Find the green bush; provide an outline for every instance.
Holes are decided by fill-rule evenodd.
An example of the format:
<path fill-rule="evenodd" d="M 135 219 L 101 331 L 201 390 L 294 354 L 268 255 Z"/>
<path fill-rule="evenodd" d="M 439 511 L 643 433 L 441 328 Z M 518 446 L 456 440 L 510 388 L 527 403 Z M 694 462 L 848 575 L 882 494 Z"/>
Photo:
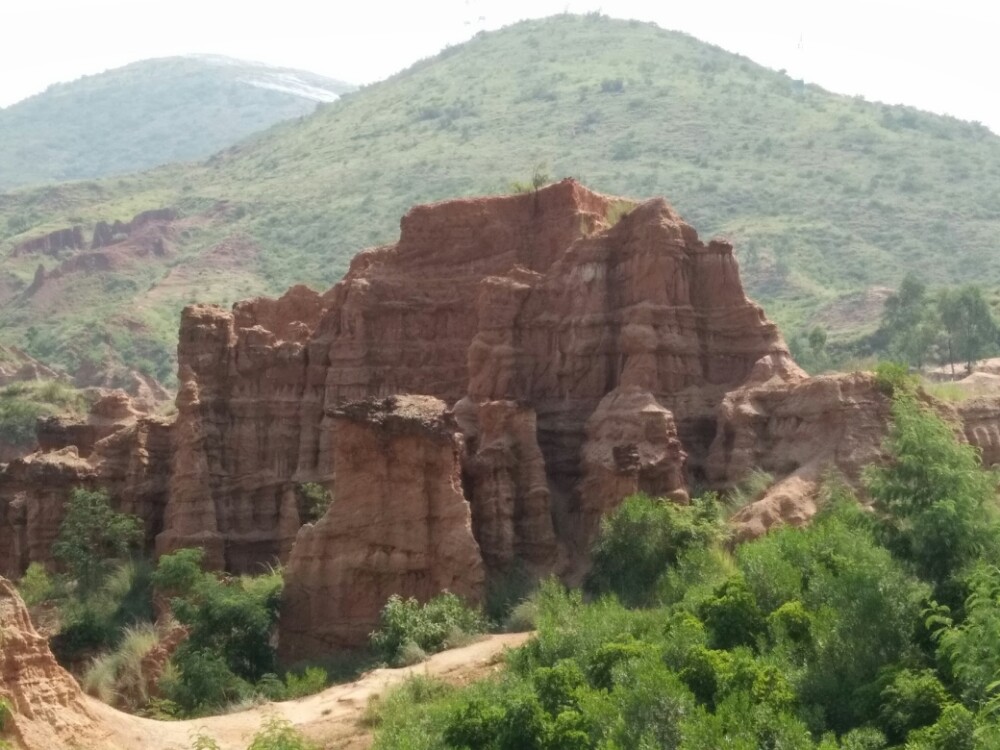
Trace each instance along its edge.
<path fill-rule="evenodd" d="M 108 704 L 134 711 L 146 705 L 149 700 L 149 676 L 142 671 L 143 659 L 159 642 L 159 634 L 150 623 L 125 628 L 120 641 L 114 649 L 94 658 L 85 672 L 81 682 L 84 691 Z"/>
<path fill-rule="evenodd" d="M 99 587 L 83 595 L 79 592 L 62 603 L 60 608 L 61 630 L 51 641 L 53 651 L 59 660 L 66 664 L 91 653 L 115 649 L 129 627 L 153 621 L 151 569 L 148 563 L 137 560 L 119 564 L 109 571 Z"/>
<path fill-rule="evenodd" d="M 288 720 L 274 716 L 266 719 L 263 727 L 253 738 L 247 750 L 320 750 L 319 746 L 307 740 Z"/>
<path fill-rule="evenodd" d="M 468 607 L 454 594 L 446 591 L 422 605 L 415 599 L 404 599 L 394 594 L 382 609 L 379 628 L 370 635 L 372 648 L 390 663 L 398 663 L 409 660 L 401 657 L 418 654 L 414 647 L 425 653 L 432 653 L 467 642 L 469 637 L 486 631 L 486 623 L 481 615 Z"/>
<path fill-rule="evenodd" d="M 164 697 L 175 704 L 187 716 L 205 715 L 224 705 L 245 699 L 253 695 L 253 685 L 236 675 L 221 655 L 210 651 L 181 647 L 171 660 L 172 669 L 167 670 L 159 681 L 158 686 Z"/>
<path fill-rule="evenodd" d="M 694 500 L 690 506 L 682 506 L 666 500 L 659 500 L 640 494 L 627 497 L 619 507 L 603 520 L 600 533 L 592 551 L 592 565 L 585 586 L 591 593 L 614 593 L 626 606 L 642 606 L 650 603 L 654 596 L 656 583 L 669 566 L 676 564 L 680 555 L 688 548 L 706 546 L 718 541 L 722 535 L 719 507 L 714 495 Z"/>
<path fill-rule="evenodd" d="M 764 615 L 757 604 L 754 594 L 750 591 L 742 577 L 735 577 L 726 581 L 715 592 L 714 596 L 702 604 L 699 610 L 699 616 L 706 626 L 710 637 L 710 643 L 714 648 L 731 649 L 741 645 L 754 646 L 757 640 L 765 632 L 766 624 Z"/>
<path fill-rule="evenodd" d="M 902 743 L 912 730 L 934 724 L 951 700 L 945 688 L 935 674 L 929 670 L 916 671 L 905 669 L 895 674 L 891 682 L 882 690 L 879 714 L 879 723 L 889 741 L 894 744 Z"/>
<path fill-rule="evenodd" d="M 37 562 L 31 562 L 18 583 L 18 589 L 21 596 L 27 606 L 32 607 L 46 602 L 57 596 L 57 587 L 55 579 L 47 572 L 44 566 Z"/>
<path fill-rule="evenodd" d="M 273 643 L 283 580 L 280 571 L 274 570 L 261 576 L 224 579 L 200 570 L 201 554 L 190 550 L 180 550 L 161 559 L 153 578 L 165 593 L 179 593 L 170 601 L 174 616 L 189 629 L 189 635 L 172 657 L 173 673 L 161 680 L 160 686 L 165 697 L 176 704 L 185 715 L 201 714 L 236 700 L 247 698 L 253 693 L 255 684 L 264 680 L 264 692 L 275 687 L 265 677 L 276 673 L 276 655 Z M 313 672 L 300 678 L 292 678 L 298 689 L 317 680 L 319 673 Z"/>

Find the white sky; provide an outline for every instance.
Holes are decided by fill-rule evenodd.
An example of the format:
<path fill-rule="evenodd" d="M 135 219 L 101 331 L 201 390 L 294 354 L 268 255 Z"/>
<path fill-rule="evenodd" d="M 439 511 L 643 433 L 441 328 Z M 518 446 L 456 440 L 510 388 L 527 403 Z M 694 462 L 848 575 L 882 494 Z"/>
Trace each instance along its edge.
<path fill-rule="evenodd" d="M 1000 98 L 996 92 L 997 34 L 1000 29 L 1000 7 L 987 0 L 951 0 L 946 4 L 915 0 L 683 0 L 594 2 L 586 0 L 413 0 L 406 2 L 307 0 L 0 0 L 0 106 L 6 106 L 53 84 L 146 58 L 199 52 L 220 54 L 309 70 L 354 83 L 375 82 L 482 29 L 492 29 L 528 17 L 599 10 L 611 16 L 655 21 L 665 28 L 680 30 L 834 91 L 892 103 L 902 103 L 983 123 L 1000 133 Z"/>

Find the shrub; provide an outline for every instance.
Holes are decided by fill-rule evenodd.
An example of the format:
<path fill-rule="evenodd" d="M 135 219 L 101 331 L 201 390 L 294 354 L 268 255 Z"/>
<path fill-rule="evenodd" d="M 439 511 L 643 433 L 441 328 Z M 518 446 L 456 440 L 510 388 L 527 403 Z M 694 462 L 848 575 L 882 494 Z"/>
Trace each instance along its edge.
<path fill-rule="evenodd" d="M 319 483 L 307 482 L 298 485 L 297 490 L 303 501 L 304 511 L 303 517 L 305 522 L 309 523 L 317 521 L 322 517 L 333 502 L 333 494 Z"/>
<path fill-rule="evenodd" d="M 160 557 L 152 577 L 152 583 L 159 593 L 171 597 L 183 597 L 189 595 L 198 583 L 202 581 L 206 575 L 202 568 L 204 556 L 204 550 L 200 548 L 184 548 Z"/>
<path fill-rule="evenodd" d="M 689 507 L 639 494 L 626 498 L 619 507 L 603 520 L 600 533 L 592 551 L 592 566 L 585 585 L 592 593 L 615 593 L 626 606 L 640 606 L 649 604 L 653 597 L 657 580 L 669 566 L 676 564 L 680 554 L 689 547 L 707 546 L 720 539 L 722 532 L 718 503 L 713 496 L 694 500 Z"/>
<path fill-rule="evenodd" d="M 158 684 L 163 695 L 178 706 L 185 715 L 203 715 L 225 704 L 248 698 L 253 692 L 252 686 L 234 673 L 221 655 L 205 650 L 185 649 L 181 647 L 171 661 L 173 669 L 165 671 Z"/>
<path fill-rule="evenodd" d="M 295 699 L 318 693 L 325 689 L 329 681 L 328 671 L 320 667 L 312 666 L 307 668 L 300 674 L 289 672 L 285 677 L 285 684 L 286 688 L 285 699 Z"/>
<path fill-rule="evenodd" d="M 894 744 L 901 743 L 912 730 L 933 724 L 938 720 L 944 708 L 950 701 L 949 695 L 935 674 L 927 670 L 915 671 L 904 669 L 897 673 L 889 684 L 882 690 L 879 723 L 889 741 Z"/>
<path fill-rule="evenodd" d="M 978 748 L 996 747 L 997 736 L 988 737 L 984 732 L 977 737 L 976 724 L 973 714 L 966 708 L 958 704 L 950 704 L 944 708 L 935 724 L 912 732 L 908 735 L 905 750 L 974 750 Z"/>
<path fill-rule="evenodd" d="M 32 607 L 48 601 L 56 596 L 56 584 L 52 577 L 40 563 L 32 562 L 28 567 L 18 583 L 19 593 L 27 606 Z"/>
<path fill-rule="evenodd" d="M 413 645 L 427 653 L 433 653 L 466 640 L 469 636 L 483 632 L 487 625 L 480 614 L 464 605 L 458 597 L 446 591 L 423 605 L 413 598 L 405 600 L 394 594 L 382 609 L 379 628 L 370 636 L 372 648 L 391 663 L 398 663 L 406 651 L 411 658 L 417 654 Z"/>
<path fill-rule="evenodd" d="M 247 750 L 320 750 L 319 746 L 309 741 L 299 732 L 293 726 L 290 721 L 275 716 L 271 716 L 265 720 L 263 727 L 253 738 Z"/>
<path fill-rule="evenodd" d="M 0 697 L 0 734 L 4 733 L 8 730 L 8 726 L 11 722 L 13 718 L 13 710 L 8 700 L 4 698 Z"/>
<path fill-rule="evenodd" d="M 235 700 L 247 699 L 253 692 L 253 685 L 276 671 L 276 654 L 271 640 L 277 619 L 282 583 L 280 571 L 272 571 L 262 576 L 223 580 L 206 573 L 196 577 L 192 567 L 196 561 L 195 555 L 182 555 L 166 561 L 165 569 L 158 571 L 160 581 L 166 584 L 180 581 L 183 586 L 196 578 L 187 593 L 172 600 L 173 613 L 178 620 L 189 628 L 189 634 L 172 658 L 173 673 L 161 680 L 161 688 L 166 697 L 177 704 L 185 714 L 199 714 Z"/>
<path fill-rule="evenodd" d="M 61 630 L 52 640 L 52 647 L 56 656 L 64 663 L 75 660 L 86 653 L 116 648 L 129 626 L 153 620 L 150 565 L 143 561 L 132 561 L 120 564 L 108 572 L 100 587 L 84 596 L 76 595 L 64 603 L 60 608 Z"/>
<path fill-rule="evenodd" d="M 755 597 L 741 577 L 735 577 L 726 581 L 716 591 L 714 597 L 703 603 L 699 610 L 699 615 L 706 626 L 710 636 L 710 643 L 714 648 L 731 649 L 739 645 L 754 646 L 757 640 L 765 631 L 766 625 L 764 616 L 757 604 Z"/>

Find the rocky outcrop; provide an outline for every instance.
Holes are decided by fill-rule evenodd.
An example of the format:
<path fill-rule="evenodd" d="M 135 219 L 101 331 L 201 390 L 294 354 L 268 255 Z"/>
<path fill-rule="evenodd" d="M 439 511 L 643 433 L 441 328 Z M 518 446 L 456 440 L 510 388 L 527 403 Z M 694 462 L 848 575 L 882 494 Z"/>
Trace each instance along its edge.
<path fill-rule="evenodd" d="M 445 589 L 476 603 L 483 595 L 484 573 L 481 551 L 473 535 L 470 507 L 462 489 L 461 472 L 462 441 L 444 403 L 430 396 L 399 396 L 353 403 L 330 413 L 333 459 L 337 469 L 335 497 L 322 519 L 300 529 L 286 567 L 279 641 L 282 655 L 289 662 L 342 647 L 364 645 L 386 600 L 393 594 L 426 600 Z"/>
<path fill-rule="evenodd" d="M 51 547 L 57 536 L 69 498 L 76 488 L 108 490 L 118 510 L 138 515 L 143 521 L 149 546 L 162 529 L 171 469 L 172 425 L 168 419 L 134 414 L 117 422 L 106 413 L 107 422 L 87 428 L 48 433 L 47 439 L 53 440 L 52 449 L 12 460 L 0 469 L 0 574 L 16 577 L 32 562 L 51 563 Z M 85 446 L 86 455 L 82 456 L 76 444 L 59 444 L 73 438 Z M 122 406 L 116 396 L 110 399 Z"/>
<path fill-rule="evenodd" d="M 90 246 L 92 251 L 125 241 L 138 231 L 151 225 L 168 223 L 177 219 L 177 212 L 169 208 L 164 208 L 145 211 L 138 214 L 130 221 L 126 223 L 116 220 L 110 223 L 106 221 L 97 221 Z"/>
<path fill-rule="evenodd" d="M 559 568 L 560 553 L 552 518 L 552 505 L 543 456 L 537 442 L 536 415 L 532 409 L 511 401 L 496 401 L 476 404 L 464 399 L 455 409 L 455 414 L 468 445 L 464 466 L 468 481 L 469 496 L 474 499 L 472 517 L 475 538 L 479 542 L 487 569 L 496 574 L 503 574 L 520 565 L 539 573 Z"/>
<path fill-rule="evenodd" d="M 586 440 L 583 450 L 584 478 L 581 489 L 578 538 L 585 542 L 593 539 L 603 516 L 614 509 L 624 497 L 641 492 L 654 497 L 668 497 L 678 503 L 687 503 L 685 464 L 687 457 L 679 438 L 673 416 L 653 395 L 637 386 L 621 386 L 605 396 L 586 423 Z"/>
<path fill-rule="evenodd" d="M 98 747 L 102 744 L 96 720 L 86 704 L 79 686 L 69 673 L 59 666 L 49 648 L 47 640 L 36 631 L 24 605 L 12 584 L 0 577 L 0 692 L 0 697 L 10 705 L 12 712 L 6 723 L 2 739 L 12 739 L 15 747 L 30 750 L 59 750 L 74 747 Z"/>
<path fill-rule="evenodd" d="M 160 553 L 195 544 L 206 548 L 209 563 L 236 571 L 255 570 L 265 562 L 286 558 L 300 524 L 295 489 L 300 482 L 332 480 L 330 456 L 321 456 L 318 443 L 303 446 L 304 421 L 315 441 L 323 414 L 321 386 L 307 384 L 318 373 L 308 367 L 304 339 L 325 309 L 321 296 L 304 287 L 295 287 L 278 300 L 257 300 L 238 304 L 233 315 L 213 306 L 191 306 L 183 312 L 178 353 L 180 387 L 174 431 L 174 455 L 164 530 L 156 544 Z"/>
<path fill-rule="evenodd" d="M 620 217 L 620 203 L 566 180 L 530 194 L 455 201 L 414 208 L 402 219 L 399 243 L 359 253 L 343 280 L 324 294 L 295 286 L 279 299 L 250 299 L 227 311 L 208 305 L 190 305 L 182 314 L 178 355 L 180 389 L 173 423 L 137 416 L 110 433 L 46 439 L 58 451 L 15 462 L 0 474 L 0 562 L 14 572 L 45 555 L 73 485 L 108 486 L 118 507 L 140 514 L 159 553 L 197 544 L 211 565 L 242 573 L 278 559 L 286 563 L 286 598 L 281 620 L 281 650 L 292 659 L 363 641 L 390 593 L 427 598 L 444 587 L 477 600 L 486 581 L 522 566 L 532 572 L 577 575 L 602 516 L 629 494 L 640 491 L 686 503 L 690 483 L 729 489 L 757 468 L 773 473 L 779 483 L 736 517 L 742 537 L 756 536 L 777 523 L 803 523 L 812 515 L 819 478 L 830 467 L 855 480 L 862 465 L 879 458 L 889 406 L 867 374 L 808 378 L 793 362 L 778 330 L 745 295 L 730 244 L 704 241 L 660 198 L 637 204 Z M 987 462 L 1000 461 L 1000 409 L 987 402 L 959 407 L 968 439 L 981 447 Z M 303 526 L 302 489 L 307 482 L 334 490 L 335 499 L 321 520 Z"/>
<path fill-rule="evenodd" d="M 41 254 L 56 256 L 63 249 L 79 250 L 86 248 L 82 227 L 75 225 L 23 241 L 15 245 L 11 252 L 12 258 L 31 254 Z"/>
<path fill-rule="evenodd" d="M 241 572 L 289 556 L 302 520 L 296 491 L 306 481 L 340 487 L 335 411 L 352 400 L 414 392 L 433 396 L 457 407 L 454 431 L 464 439 L 464 491 L 485 568 L 496 573 L 519 563 L 539 571 L 560 570 L 584 551 L 602 514 L 633 490 L 671 493 L 682 501 L 687 477 L 703 478 L 716 429 L 716 411 L 728 392 L 743 385 L 760 358 L 771 358 L 784 378 L 799 377 L 776 327 L 745 297 L 730 245 L 702 242 L 663 200 L 646 201 L 618 219 L 614 201 L 566 180 L 531 194 L 455 201 L 414 208 L 402 219 L 399 243 L 359 253 L 344 280 L 323 295 L 298 286 L 280 298 L 247 300 L 229 312 L 198 304 L 183 311 L 180 335 L 178 413 L 166 439 L 159 427 L 139 421 L 113 436 L 81 435 L 71 440 L 54 428 L 45 439 L 51 448 L 77 442 L 77 453 L 32 460 L 0 476 L 0 504 L 7 502 L 10 517 L 21 506 L 44 505 L 48 524 L 58 517 L 56 502 L 73 482 L 109 483 L 120 507 L 140 509 L 160 553 L 195 544 L 205 547 L 210 564 Z M 32 502 L 24 484 L 48 461 L 60 487 L 44 502 Z M 17 532 L 30 550 L 15 559 L 34 559 L 50 536 L 21 521 Z M 159 464 L 163 445 L 172 451 L 168 468 L 154 479 L 147 469 Z M 131 454 L 143 479 L 131 480 Z M 168 217 L 153 217 L 142 226 L 154 227 Z"/>

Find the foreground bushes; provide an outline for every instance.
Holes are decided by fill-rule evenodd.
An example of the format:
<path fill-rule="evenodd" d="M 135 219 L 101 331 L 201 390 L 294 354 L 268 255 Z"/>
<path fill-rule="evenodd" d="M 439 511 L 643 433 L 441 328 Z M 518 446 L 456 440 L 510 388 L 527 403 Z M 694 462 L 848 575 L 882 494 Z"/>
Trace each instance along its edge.
<path fill-rule="evenodd" d="M 447 591 L 422 605 L 415 599 L 403 599 L 397 595 L 391 596 L 381 612 L 379 628 L 371 634 L 371 644 L 376 653 L 395 666 L 403 666 L 421 661 L 429 654 L 468 643 L 474 635 L 485 632 L 488 624 L 478 612 L 465 606 L 457 596 Z"/>
<path fill-rule="evenodd" d="M 974 452 L 955 441 L 951 428 L 922 407 L 903 382 L 895 391 L 894 426 L 887 445 L 891 460 L 866 476 L 876 513 L 865 512 L 843 487 L 829 486 L 823 509 L 807 529 L 783 528 L 730 552 L 723 546 L 716 513 L 703 500 L 685 508 L 642 497 L 629 498 L 603 525 L 588 585 L 593 601 L 550 580 L 536 596 L 538 635 L 508 657 L 506 670 L 491 680 L 462 689 L 424 690 L 420 701 L 406 685 L 406 701 L 391 696 L 382 701 L 375 748 L 566 749 L 758 750 L 987 750 L 1000 746 L 1000 578 L 995 478 L 979 469 Z"/>

